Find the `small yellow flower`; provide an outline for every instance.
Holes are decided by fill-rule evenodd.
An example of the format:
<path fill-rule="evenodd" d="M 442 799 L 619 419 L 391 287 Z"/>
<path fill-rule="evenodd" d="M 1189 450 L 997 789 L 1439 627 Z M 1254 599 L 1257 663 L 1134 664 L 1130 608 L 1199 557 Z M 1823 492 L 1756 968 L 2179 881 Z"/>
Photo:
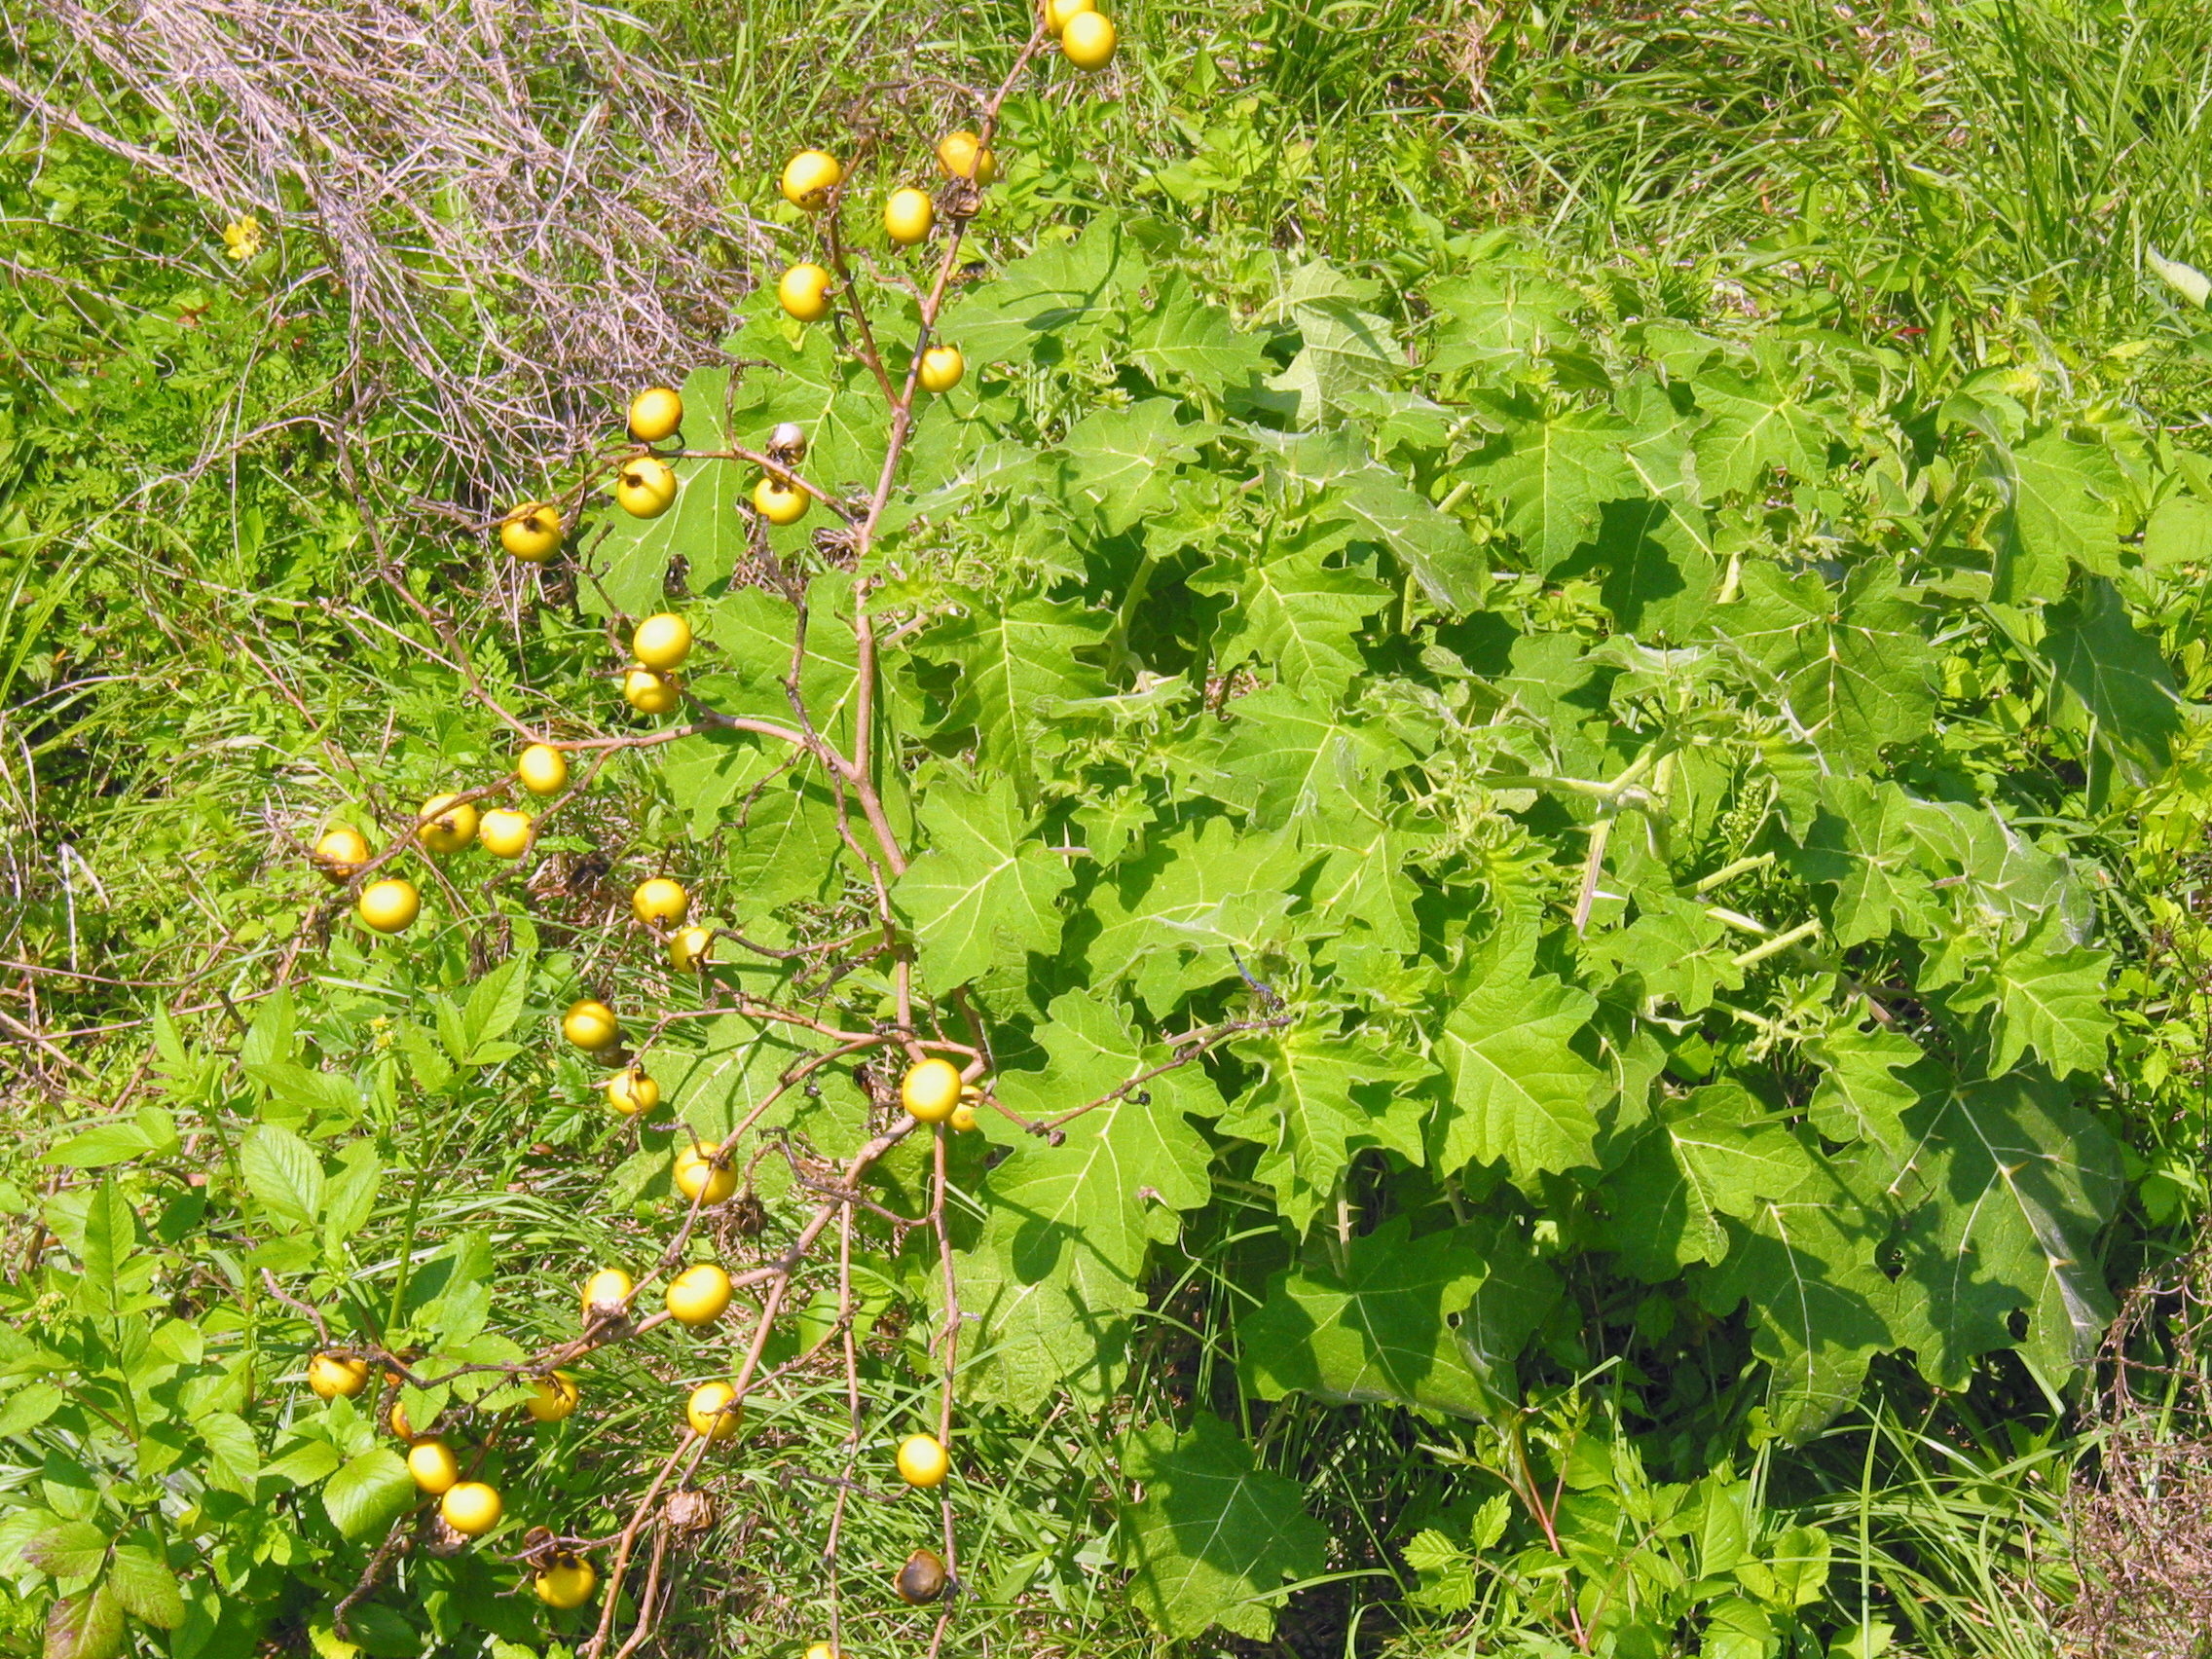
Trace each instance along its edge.
<path fill-rule="evenodd" d="M 248 216 L 233 221 L 224 228 L 223 236 L 229 259 L 240 262 L 249 260 L 261 251 L 264 240 L 264 231 L 257 218 Z"/>

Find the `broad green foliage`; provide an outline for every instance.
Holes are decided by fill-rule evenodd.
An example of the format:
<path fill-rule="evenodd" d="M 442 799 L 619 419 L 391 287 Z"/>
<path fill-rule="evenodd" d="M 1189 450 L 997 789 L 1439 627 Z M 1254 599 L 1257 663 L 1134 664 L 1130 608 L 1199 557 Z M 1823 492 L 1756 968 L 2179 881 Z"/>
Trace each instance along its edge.
<path fill-rule="evenodd" d="M 228 1055 L 163 1026 L 154 1099 L 50 1151 L 81 1179 L 45 1213 L 73 1266 L 0 1346 L 0 1431 L 42 1448 L 37 1489 L 0 1536 L 20 1581 L 52 1590 L 52 1659 L 107 1659 L 137 1627 L 177 1659 L 229 1659 L 284 1619 L 344 1659 L 331 1609 L 414 1494 L 366 1402 L 311 1403 L 292 1383 L 312 1334 L 281 1292 L 437 1371 L 508 1362 L 571 1327 L 577 1247 L 543 1209 L 441 1198 L 424 1176 L 498 1088 L 540 1086 L 641 1263 L 667 1231 L 670 1146 L 757 1120 L 741 1162 L 779 1240 L 883 1119 L 849 1060 L 778 1097 L 776 1076 L 897 1013 L 903 951 L 919 1022 L 993 1056 L 980 1134 L 953 1138 L 960 1419 L 1031 1429 L 1067 1406 L 1114 1421 L 1203 1260 L 1235 1358 L 1123 1432 L 1111 1553 L 1160 1634 L 1270 1636 L 1287 1588 L 1327 1571 L 1327 1534 L 1232 1419 L 1297 1398 L 1405 1408 L 1508 1490 L 1410 1541 L 1426 1605 L 1470 1605 L 1477 1555 L 1531 1619 L 1578 1609 L 1596 1652 L 1653 1655 L 1689 1637 L 1736 1659 L 1813 1642 L 1829 1535 L 1754 1526 L 1735 1449 L 1807 1440 L 1854 1402 L 1879 1355 L 1951 1389 L 1997 1353 L 2059 1390 L 2090 1357 L 2112 1309 L 2102 1251 L 2125 1191 L 2109 1062 L 2135 1011 L 2105 861 L 2132 812 L 2196 777 L 2188 704 L 2159 635 L 2176 585 L 2200 581 L 2201 474 L 2111 407 L 1994 372 L 1932 389 L 1899 353 L 1810 326 L 1697 327 L 1576 285 L 1510 243 L 1396 307 L 1369 280 L 1306 263 L 1252 318 L 1208 302 L 1164 223 L 1106 212 L 968 286 L 944 318 L 970 378 L 926 407 L 866 560 L 826 513 L 767 531 L 744 512 L 745 469 L 690 460 L 674 511 L 587 537 L 587 610 L 683 608 L 703 641 L 685 681 L 707 709 L 812 728 L 871 761 L 903 869 L 866 863 L 850 783 L 770 737 L 707 729 L 642 752 L 658 859 L 745 938 L 695 982 L 663 976 L 644 936 L 535 919 L 516 886 L 455 884 L 419 935 L 370 946 L 341 932 L 316 993 L 269 997 Z M 865 501 L 887 454 L 875 383 L 762 297 L 683 393 L 697 449 L 804 424 L 814 482 Z M 930 1154 L 918 1136 L 873 1169 L 855 1241 L 870 1386 L 903 1400 L 943 1342 L 940 1261 L 917 1229 Z M 558 1635 L 477 1553 L 408 1565 L 413 1602 L 358 1608 L 350 1641 L 377 1656 Z M 554 1010 L 604 983 L 636 1026 L 670 1104 L 636 1128 L 578 1127 L 594 1078 L 551 1044 Z M 644 1480 L 592 1455 L 582 1419 L 490 1452 L 527 1520 L 608 1531 Z M 715 1366 L 660 1332 L 653 1346 L 594 1356 L 587 1398 L 647 1398 Z M 521 1391 L 490 1369 L 399 1394 L 410 1418 L 494 1421 Z M 190 1137 L 207 1180 L 157 1210 L 132 1172 Z M 830 1341 L 835 1281 L 811 1278 L 778 1357 Z M 1584 1390 L 1611 1325 L 1638 1333 L 1607 1417 Z M 368 1261 L 354 1241 L 404 1179 L 404 1233 Z M 738 992 L 819 1018 L 823 1031 L 736 1010 Z M 438 756 L 498 763 L 490 722 Z M 1682 1464 L 1655 1480 L 1627 1414 Z M 526 681 L 487 628 L 478 672 Z M 898 937 L 872 949 L 880 874 Z"/>

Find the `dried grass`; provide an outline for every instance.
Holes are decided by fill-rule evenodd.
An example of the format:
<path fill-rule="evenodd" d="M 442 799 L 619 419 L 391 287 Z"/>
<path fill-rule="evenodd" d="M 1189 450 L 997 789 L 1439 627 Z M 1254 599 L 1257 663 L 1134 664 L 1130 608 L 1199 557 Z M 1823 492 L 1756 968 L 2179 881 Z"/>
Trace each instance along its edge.
<path fill-rule="evenodd" d="M 2100 1439 L 2098 1455 L 2072 1495 L 2070 1518 L 2083 1585 L 2058 1625 L 2072 1650 L 2099 1659 L 2201 1659 L 2212 1647 L 2212 1252 L 2201 1249 L 2132 1291 L 2105 1342 L 2102 1390 L 2084 1410 Z"/>
<path fill-rule="evenodd" d="M 372 486 L 413 436 L 439 445 L 457 477 L 496 495 L 561 463 L 608 427 L 607 394 L 712 356 L 734 299 L 753 285 L 764 237 L 724 189 L 724 165 L 681 80 L 650 61 L 651 39 L 621 14 L 573 0 L 45 0 L 37 8 L 0 9 L 0 92 L 31 123 L 97 143 L 206 201 L 216 225 L 246 216 L 282 235 L 287 287 L 332 279 L 350 305 L 352 360 L 333 401 L 341 439 L 377 410 L 382 450 L 354 452 Z"/>

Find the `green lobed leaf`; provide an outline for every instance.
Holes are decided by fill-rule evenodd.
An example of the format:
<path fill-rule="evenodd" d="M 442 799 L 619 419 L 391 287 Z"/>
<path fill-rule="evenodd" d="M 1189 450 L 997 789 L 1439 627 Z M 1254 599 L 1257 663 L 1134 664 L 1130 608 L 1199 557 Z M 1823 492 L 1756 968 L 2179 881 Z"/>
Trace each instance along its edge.
<path fill-rule="evenodd" d="M 1436 1055 L 1450 1083 L 1449 1100 L 1430 1130 L 1436 1167 L 1449 1173 L 1471 1161 L 1502 1161 L 1517 1184 L 1530 1190 L 1540 1174 L 1593 1163 L 1599 1124 L 1598 1111 L 1607 1091 L 1605 1075 L 1569 1045 L 1597 1008 L 1589 994 L 1547 974 L 1520 978 L 1508 971 L 1476 986 L 1452 1010 L 1436 1039 Z"/>
<path fill-rule="evenodd" d="M 1038 838 L 1010 780 L 1002 777 L 987 788 L 977 788 L 949 771 L 939 773 L 926 792 L 917 819 L 928 844 L 892 887 L 893 901 L 913 923 L 918 940 L 920 964 L 929 983 L 940 993 L 1002 966 L 1020 966 L 1025 952 L 1051 953 L 1057 944 L 1061 924 L 1056 903 L 1075 879 L 1066 856 L 1052 852 Z"/>
<path fill-rule="evenodd" d="M 1286 1578 L 1308 1578 L 1322 1570 L 1327 1531 L 1305 1513 L 1297 1485 L 1255 1466 L 1248 1447 L 1233 1427 L 1201 1410 L 1189 1432 L 1178 1436 L 1168 1423 L 1154 1424 L 1133 1438 L 1124 1452 L 1124 1473 L 1142 1488 L 1142 1496 L 1123 1506 L 1120 1533 L 1122 1561 L 1131 1571 L 1129 1591 L 1153 1627 L 1170 1641 L 1194 1637 L 1215 1624 L 1253 1641 L 1266 1641 L 1275 1631 L 1275 1605 Z"/>

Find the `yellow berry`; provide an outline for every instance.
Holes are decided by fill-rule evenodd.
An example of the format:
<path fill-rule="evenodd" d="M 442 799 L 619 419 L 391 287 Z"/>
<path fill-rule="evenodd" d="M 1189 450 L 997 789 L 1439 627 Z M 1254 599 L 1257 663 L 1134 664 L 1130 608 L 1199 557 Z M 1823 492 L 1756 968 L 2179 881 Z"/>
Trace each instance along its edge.
<path fill-rule="evenodd" d="M 596 1568 L 588 1560 L 565 1554 L 558 1557 L 552 1565 L 535 1573 L 533 1582 L 535 1592 L 541 1601 L 555 1609 L 570 1610 L 583 1605 L 593 1595 L 597 1581 Z"/>
<path fill-rule="evenodd" d="M 628 1272 L 616 1267 L 598 1270 L 585 1283 L 582 1294 L 584 1315 L 588 1320 L 594 1308 L 602 1306 L 620 1307 L 635 1287 Z"/>
<path fill-rule="evenodd" d="M 652 877 L 642 883 L 633 892 L 633 910 L 639 921 L 648 924 L 672 925 L 682 922 L 688 910 L 688 895 L 681 883 L 666 877 Z"/>
<path fill-rule="evenodd" d="M 623 697 L 638 712 L 649 715 L 662 715 L 675 711 L 682 703 L 681 683 L 675 676 L 661 673 L 641 665 L 630 668 L 624 677 Z"/>
<path fill-rule="evenodd" d="M 830 292 L 833 280 L 830 271 L 815 263 L 799 263 L 788 269 L 778 282 L 778 299 L 783 311 L 800 322 L 818 322 L 829 316 L 833 308 Z"/>
<path fill-rule="evenodd" d="M 958 385 L 964 376 L 964 357 L 957 348 L 940 345 L 931 347 L 924 352 L 917 378 L 922 388 L 934 394 L 946 392 Z"/>
<path fill-rule="evenodd" d="M 455 794 L 439 794 L 425 802 L 420 814 L 416 833 L 418 841 L 428 851 L 438 854 L 452 854 L 465 849 L 475 838 L 478 826 L 478 812 L 473 804 L 463 802 Z"/>
<path fill-rule="evenodd" d="M 714 931 L 708 927 L 695 925 L 680 930 L 670 941 L 670 958 L 672 965 L 680 972 L 691 972 L 707 965 L 715 939 Z"/>
<path fill-rule="evenodd" d="M 525 788 L 535 794 L 549 795 L 557 793 L 567 784 L 569 764 L 563 752 L 544 744 L 532 744 L 517 756 L 516 773 Z"/>
<path fill-rule="evenodd" d="M 461 1482 L 447 1491 L 441 1501 L 441 1515 L 454 1530 L 469 1537 L 479 1536 L 493 1530 L 501 1518 L 503 1506 L 499 1493 L 488 1484 L 480 1482 Z"/>
<path fill-rule="evenodd" d="M 372 883 L 361 892 L 356 903 L 357 912 L 364 923 L 374 931 L 385 934 L 395 934 L 409 927 L 420 913 L 421 902 L 419 893 L 411 882 L 400 878 L 392 878 Z"/>
<path fill-rule="evenodd" d="M 891 240 L 900 246 L 910 246 L 923 240 L 929 234 L 934 222 L 934 204 L 928 194 L 918 189 L 907 187 L 897 191 L 887 200 L 883 215 L 885 230 Z"/>
<path fill-rule="evenodd" d="M 594 1052 L 606 1050 L 617 1042 L 621 1034 L 618 1020 L 612 1010 L 600 1000 L 585 997 L 571 1004 L 562 1020 L 562 1031 L 567 1040 L 579 1049 Z"/>
<path fill-rule="evenodd" d="M 563 523 L 559 506 L 549 502 L 527 502 L 516 506 L 500 523 L 499 535 L 502 548 L 515 558 L 532 563 L 544 563 L 560 549 L 563 537 Z"/>
<path fill-rule="evenodd" d="M 324 1400 L 358 1395 L 366 1385 L 371 1370 L 365 1359 L 340 1357 L 325 1353 L 317 1353 L 311 1358 L 307 1373 L 307 1382 L 312 1391 Z"/>
<path fill-rule="evenodd" d="M 949 1457 L 943 1446 L 931 1434 L 914 1434 L 903 1439 L 897 1449 L 896 1461 L 899 1474 L 907 1484 L 917 1487 L 936 1487 L 941 1485 L 949 1473 Z"/>
<path fill-rule="evenodd" d="M 673 435 L 680 427 L 683 412 L 681 396 L 673 389 L 661 387 L 649 388 L 637 394 L 629 406 L 627 421 L 629 434 L 636 442 L 654 443 Z"/>
<path fill-rule="evenodd" d="M 1095 0 L 1046 0 L 1045 17 L 1048 31 L 1056 37 L 1062 34 L 1068 21 L 1078 15 L 1095 10 Z"/>
<path fill-rule="evenodd" d="M 715 1263 L 698 1263 L 687 1269 L 671 1280 L 665 1293 L 665 1303 L 670 1313 L 679 1322 L 688 1326 L 700 1326 L 713 1322 L 726 1309 L 733 1296 L 733 1286 L 726 1272 Z"/>
<path fill-rule="evenodd" d="M 673 1168 L 673 1181 L 684 1197 L 710 1206 L 725 1202 L 737 1190 L 738 1174 L 734 1168 L 717 1165 L 713 1161 L 713 1149 L 695 1143 L 677 1154 Z"/>
<path fill-rule="evenodd" d="M 786 199 L 793 204 L 809 211 L 820 211 L 827 203 L 829 195 L 843 178 L 842 167 L 836 159 L 820 150 L 805 150 L 796 154 L 788 162 L 781 178 L 781 187 Z"/>
<path fill-rule="evenodd" d="M 620 1114 L 631 1116 L 650 1112 L 658 1103 L 661 1094 L 657 1083 L 639 1067 L 633 1066 L 608 1080 L 606 1091 L 609 1105 Z"/>
<path fill-rule="evenodd" d="M 617 475 L 613 493 L 618 505 L 633 516 L 650 519 L 664 513 L 674 501 L 677 492 L 677 480 L 672 468 L 656 457 L 636 457 L 624 463 Z"/>
<path fill-rule="evenodd" d="M 693 1390 L 686 1404 L 686 1421 L 694 1432 L 711 1441 L 724 1441 L 734 1436 L 739 1428 L 742 1408 L 730 1405 L 735 1398 L 735 1389 L 728 1382 L 716 1382 L 703 1384 Z"/>
<path fill-rule="evenodd" d="M 932 1124 L 946 1122 L 961 1099 L 962 1080 L 959 1070 L 943 1058 L 929 1058 L 909 1068 L 902 1082 L 902 1104 L 919 1122 Z"/>
<path fill-rule="evenodd" d="M 1061 48 L 1069 61 L 1081 70 L 1092 71 L 1102 69 L 1113 57 L 1117 42 L 1117 33 L 1112 21 L 1094 10 L 1078 14 L 1069 19 L 1061 32 Z"/>
<path fill-rule="evenodd" d="M 338 825 L 325 831 L 314 844 L 312 856 L 313 865 L 328 881 L 341 886 L 358 872 L 371 857 L 366 839 L 350 826 Z"/>
<path fill-rule="evenodd" d="M 478 839 L 486 851 L 501 859 L 518 859 L 528 850 L 532 840 L 533 821 L 527 813 L 499 807 L 484 814 L 479 825 Z"/>
<path fill-rule="evenodd" d="M 998 169 L 994 152 L 980 149 L 980 142 L 975 131 L 957 130 L 943 136 L 937 148 L 937 156 L 940 168 L 948 177 L 971 180 L 979 185 L 987 185 L 995 179 Z"/>
<path fill-rule="evenodd" d="M 756 484 L 753 498 L 756 510 L 772 525 L 784 526 L 794 523 L 805 514 L 808 506 L 808 495 L 778 477 L 764 476 Z"/>
<path fill-rule="evenodd" d="M 688 622 L 679 614 L 664 612 L 646 618 L 639 624 L 633 635 L 633 649 L 639 663 L 649 669 L 666 672 L 679 668 L 688 655 L 694 638 Z"/>
<path fill-rule="evenodd" d="M 580 1399 L 580 1389 L 569 1373 L 556 1372 L 536 1380 L 533 1394 L 524 1403 L 526 1412 L 537 1422 L 547 1423 L 560 1421 L 572 1413 Z"/>
<path fill-rule="evenodd" d="M 440 1438 L 424 1438 L 415 1441 L 407 1453 L 406 1465 L 420 1491 L 431 1495 L 440 1495 L 451 1490 L 460 1480 L 459 1461 L 450 1447 Z"/>

